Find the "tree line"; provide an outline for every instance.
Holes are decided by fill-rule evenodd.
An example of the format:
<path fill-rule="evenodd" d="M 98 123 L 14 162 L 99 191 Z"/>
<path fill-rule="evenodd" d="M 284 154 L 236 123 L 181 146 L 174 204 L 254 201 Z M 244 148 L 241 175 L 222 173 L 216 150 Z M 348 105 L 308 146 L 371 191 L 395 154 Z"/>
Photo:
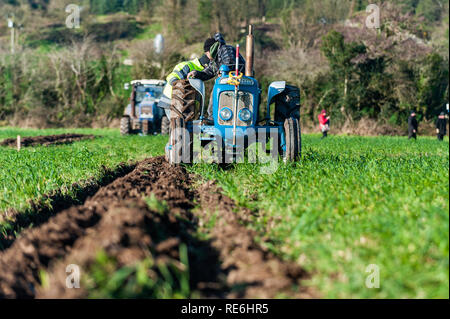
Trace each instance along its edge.
<path fill-rule="evenodd" d="M 54 28 L 44 45 L 56 45 L 49 52 L 43 51 L 39 37 L 45 35 L 45 30 L 25 35 L 24 49 L 13 57 L 6 53 L 0 53 L 0 122 L 29 114 L 45 115 L 49 125 L 66 125 L 76 122 L 83 126 L 100 117 L 108 121 L 118 116 L 128 97 L 122 86 L 124 82 L 136 77 L 163 78 L 177 62 L 188 59 L 191 53 L 183 52 L 182 48 L 189 45 L 200 48 L 204 39 L 217 31 L 222 32 L 229 43 L 245 43 L 246 25 L 252 23 L 255 27 L 255 66 L 256 76 L 265 92 L 270 81 L 285 80 L 301 88 L 302 112 L 305 120 L 314 121 L 320 109 L 325 108 L 332 114 L 335 124 L 355 121 L 368 118 L 395 126 L 403 125 L 410 109 L 415 109 L 421 118 L 430 120 L 441 111 L 448 100 L 448 32 L 448 5 L 440 1 L 414 0 L 380 1 L 383 22 L 380 30 L 366 30 L 362 27 L 351 28 L 346 25 L 364 23 L 365 8 L 369 1 L 361 0 L 239 0 L 222 1 L 218 0 L 83 0 L 85 7 L 81 31 Z M 166 53 L 161 57 L 153 54 L 152 39 L 135 40 L 136 36 L 152 25 L 159 26 L 166 37 Z M 9 6 L 25 5 L 45 13 L 55 2 L 49 0 L 8 0 Z M 118 14 L 114 21 L 92 23 L 88 18 L 116 12 L 129 12 L 122 21 Z M 132 67 L 124 66 L 121 62 L 126 55 L 135 61 Z M 115 40 L 127 39 L 126 47 L 118 48 Z M 62 42 L 59 34 L 64 34 L 67 41 Z M 54 13 L 48 12 L 49 20 Z"/>

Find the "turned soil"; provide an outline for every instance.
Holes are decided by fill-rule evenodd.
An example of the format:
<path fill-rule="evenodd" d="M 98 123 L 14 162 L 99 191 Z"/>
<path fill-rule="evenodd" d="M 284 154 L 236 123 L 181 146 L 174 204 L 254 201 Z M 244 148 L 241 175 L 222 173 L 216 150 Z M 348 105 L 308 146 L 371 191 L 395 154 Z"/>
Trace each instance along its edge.
<path fill-rule="evenodd" d="M 157 263 L 165 263 L 184 268 L 180 261 L 180 246 L 185 245 L 188 249 L 190 290 L 198 292 L 201 297 L 218 298 L 274 298 L 278 297 L 309 298 L 318 296 L 313 292 L 303 287 L 301 281 L 309 276 L 295 263 L 282 260 L 265 249 L 263 240 L 256 241 L 257 234 L 246 226 L 257 213 L 238 208 L 213 182 L 199 183 L 199 177 L 189 175 L 182 166 L 169 166 L 162 157 L 146 159 L 137 164 L 132 171 L 102 187 L 80 205 L 74 205 L 58 212 L 40 225 L 23 231 L 19 238 L 15 239 L 9 247 L 0 253 L 0 298 L 87 298 L 90 290 L 83 286 L 79 289 L 66 289 L 66 266 L 72 264 L 79 265 L 82 273 L 91 269 L 99 253 L 103 252 L 115 260 L 118 268 L 135 264 L 145 258 L 151 257 Z M 149 204 L 149 198 L 157 199 L 166 208 L 162 211 Z M 44 271 L 47 275 L 45 285 L 41 286 L 41 275 Z M 151 271 L 156 277 L 159 272 Z M 192 185 L 200 185 L 195 190 Z"/>

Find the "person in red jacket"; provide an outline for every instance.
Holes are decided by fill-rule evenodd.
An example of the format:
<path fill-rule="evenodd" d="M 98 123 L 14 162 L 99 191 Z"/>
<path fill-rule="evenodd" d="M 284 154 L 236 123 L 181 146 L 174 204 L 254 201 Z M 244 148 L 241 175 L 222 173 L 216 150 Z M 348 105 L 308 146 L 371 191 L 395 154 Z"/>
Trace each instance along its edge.
<path fill-rule="evenodd" d="M 329 121 L 330 117 L 328 116 L 327 115 L 326 110 L 322 110 L 320 114 L 318 116 L 321 132 L 323 133 L 322 139 L 327 137 L 327 133 L 329 130 Z"/>

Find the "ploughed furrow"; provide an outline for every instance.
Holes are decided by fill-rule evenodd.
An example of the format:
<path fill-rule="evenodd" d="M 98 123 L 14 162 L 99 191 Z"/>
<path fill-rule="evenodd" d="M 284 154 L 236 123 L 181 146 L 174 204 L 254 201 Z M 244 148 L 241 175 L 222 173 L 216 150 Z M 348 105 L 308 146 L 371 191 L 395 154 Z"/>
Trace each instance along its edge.
<path fill-rule="evenodd" d="M 67 133 L 69 134 L 53 135 L 41 136 L 25 137 L 21 137 L 21 147 L 47 146 L 56 145 L 71 144 L 78 141 L 90 139 L 94 139 L 97 137 L 93 135 L 79 134 L 73 134 Z M 6 139 L 0 142 L 0 146 L 4 146 L 17 147 L 17 139 L 13 138 L 9 138 L 11 139 Z"/>
<path fill-rule="evenodd" d="M 103 186 L 107 185 L 116 179 L 129 173 L 135 168 L 136 164 L 129 164 L 121 163 L 118 167 L 112 170 L 102 165 L 102 171 L 100 179 L 91 179 L 71 185 L 72 195 L 65 190 L 59 189 L 45 195 L 40 200 L 29 200 L 29 208 L 23 210 L 9 209 L 0 213 L 0 222 L 7 222 L 9 226 L 1 230 L 0 235 L 0 250 L 3 250 L 11 246 L 17 235 L 21 233 L 23 229 L 30 227 L 35 227 L 47 222 L 49 218 L 74 205 L 78 205 L 83 204 L 88 197 L 92 196 Z"/>
<path fill-rule="evenodd" d="M 140 162 L 134 170 L 127 175 L 100 189 L 93 197 L 88 199 L 82 206 L 75 206 L 63 211 L 48 220 L 48 222 L 38 227 L 24 231 L 23 235 L 15 241 L 10 248 L 0 253 L 0 297 L 17 298 L 15 297 L 30 298 L 35 297 L 36 287 L 40 281 L 39 275 L 41 270 L 49 269 L 53 263 L 67 254 L 77 240 L 86 235 L 88 229 L 96 225 L 109 210 L 116 205 L 127 200 L 139 200 L 144 196 L 148 196 L 152 193 L 163 198 L 167 199 L 171 211 L 181 213 L 185 211 L 191 204 L 183 189 L 177 186 L 185 181 L 180 176 L 176 176 L 176 172 L 161 169 L 162 158 L 154 158 Z"/>
<path fill-rule="evenodd" d="M 132 172 L 102 188 L 81 206 L 74 206 L 61 212 L 38 227 L 24 231 L 23 236 L 17 239 L 10 248 L 0 253 L 0 297 L 15 298 L 35 298 L 138 297 L 163 297 L 157 283 L 161 283 L 165 288 L 161 291 L 167 291 L 167 281 L 171 282 L 171 288 L 183 297 L 271 298 L 279 296 L 302 297 L 314 297 L 313 293 L 303 288 L 300 281 L 308 276 L 298 265 L 280 260 L 263 248 L 254 240 L 256 233 L 248 229 L 244 224 L 251 222 L 251 212 L 240 209 L 210 181 L 193 191 L 191 177 L 182 166 L 171 166 L 161 157 L 141 161 Z M 81 276 L 80 289 L 67 288 L 67 265 L 78 265 Z M 110 267 L 120 271 L 107 272 Z M 102 270 L 103 277 L 99 275 L 99 266 Z"/>
<path fill-rule="evenodd" d="M 194 194 L 188 186 L 189 176 L 181 167 L 171 167 L 161 158 L 155 158 L 149 166 L 138 165 L 133 185 L 117 183 L 104 193 L 106 200 L 109 193 L 126 192 L 133 193 L 137 197 L 109 205 L 100 222 L 86 231 L 85 235 L 76 242 L 69 253 L 48 270 L 48 282 L 37 290 L 37 298 L 89 298 L 89 280 L 81 280 L 80 289 L 67 289 L 66 281 L 67 277 L 66 269 L 67 265 L 74 264 L 78 265 L 82 272 L 90 273 L 97 266 L 99 252 L 106 254 L 115 264 L 115 269 L 122 269 L 146 259 L 152 262 L 147 264 L 146 275 L 154 281 L 164 276 L 160 267 L 170 270 L 172 277 L 176 277 L 171 267 L 177 268 L 180 272 L 188 271 L 188 286 L 205 296 L 222 297 L 223 293 L 217 278 L 220 270 L 217 252 L 211 248 L 209 242 L 200 240 L 194 236 L 196 219 L 190 212 L 193 207 Z M 144 287 L 142 292 L 130 292 L 125 297 L 159 297 L 152 288 Z M 150 194 L 154 195 L 164 205 L 157 209 L 144 200 Z M 180 253 L 182 244 L 187 248 L 188 266 L 180 262 L 181 258 Z M 106 297 L 123 297 L 120 291 L 112 291 Z"/>
<path fill-rule="evenodd" d="M 227 294 L 227 298 L 273 298 L 280 297 L 303 298 L 317 298 L 318 296 L 316 292 L 301 285 L 301 280 L 309 278 L 308 274 L 294 262 L 286 262 L 281 260 L 255 241 L 258 234 L 244 226 L 251 223 L 253 213 L 247 209 L 238 209 L 232 199 L 222 194 L 222 190 L 216 186 L 212 180 L 201 186 L 198 190 L 199 201 L 202 205 L 196 212 L 203 224 L 208 224 L 214 217 L 214 227 L 209 231 L 212 238 L 212 246 L 220 252 L 221 267 L 227 274 L 226 283 L 227 287 L 241 287 L 241 289 L 234 288 Z"/>
<path fill-rule="evenodd" d="M 98 265 L 99 252 L 106 254 L 109 260 L 114 262 L 114 269 L 122 269 L 127 266 L 134 265 L 145 259 L 151 260 L 151 264 L 146 264 L 145 275 L 155 280 L 163 275 L 158 268 L 164 265 L 169 272 L 173 266 L 180 272 L 187 271 L 187 266 L 180 262 L 180 243 L 187 241 L 191 248 L 195 246 L 201 249 L 201 243 L 194 240 L 189 240 L 184 232 L 189 225 L 185 225 L 171 214 L 166 212 L 162 214 L 151 210 L 143 200 L 136 201 L 132 200 L 111 207 L 96 226 L 88 230 L 85 236 L 76 242 L 70 253 L 62 260 L 56 263 L 49 272 L 49 278 L 47 283 L 38 289 L 37 298 L 89 298 L 89 281 L 85 277 L 81 280 L 80 289 L 67 289 L 66 280 L 67 275 L 66 270 L 67 265 L 79 265 L 81 274 L 86 272 L 91 273 Z M 118 289 L 110 291 L 108 295 L 102 294 L 96 296 L 105 297 L 158 297 L 150 287 L 145 287 L 139 292 L 132 292 L 132 295 L 125 295 Z M 172 270 L 172 277 L 176 276 Z"/>

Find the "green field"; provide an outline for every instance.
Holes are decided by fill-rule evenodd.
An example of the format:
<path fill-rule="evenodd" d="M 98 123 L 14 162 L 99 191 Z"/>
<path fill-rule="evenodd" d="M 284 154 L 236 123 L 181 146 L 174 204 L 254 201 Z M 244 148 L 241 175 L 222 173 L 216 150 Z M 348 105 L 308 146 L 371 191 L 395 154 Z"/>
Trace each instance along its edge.
<path fill-rule="evenodd" d="M 99 135 L 98 139 L 78 142 L 71 145 L 44 147 L 27 147 L 18 152 L 14 149 L 7 147 L 0 147 L 0 212 L 11 207 L 22 210 L 27 207 L 26 200 L 39 198 L 52 190 L 64 187 L 70 193 L 72 184 L 84 180 L 100 178 L 102 166 L 113 169 L 121 162 L 131 162 L 163 154 L 166 138 L 161 136 L 147 137 L 134 136 L 125 138 L 120 136 L 119 132 L 115 130 L 77 129 L 63 129 L 29 130 L 7 128 L 0 130 L 0 140 L 8 138 L 14 138 L 18 135 L 27 136 L 62 134 L 66 132 Z"/>
<path fill-rule="evenodd" d="M 448 142 L 440 143 L 431 138 L 422 138 L 415 142 L 402 137 L 332 137 L 323 141 L 317 136 L 305 136 L 302 163 L 280 166 L 276 173 L 269 175 L 261 175 L 258 168 L 250 164 L 241 164 L 228 171 L 217 170 L 214 166 L 198 165 L 192 170 L 208 179 L 216 179 L 227 194 L 241 205 L 261 213 L 251 226 L 263 236 L 269 237 L 272 244 L 268 248 L 287 259 L 296 260 L 314 274 L 308 284 L 318 288 L 327 298 L 439 298 L 448 298 L 449 280 L 449 146 Z M 369 264 L 378 264 L 380 271 L 380 289 L 367 289 L 364 282 L 369 274 L 364 272 Z"/>
<path fill-rule="evenodd" d="M 297 261 L 313 276 L 305 284 L 314 287 L 324 298 L 449 298 L 449 139 L 442 143 L 428 137 L 420 137 L 418 141 L 409 141 L 403 137 L 359 137 L 335 136 L 323 141 L 316 135 L 305 135 L 303 139 L 303 160 L 295 164 L 281 164 L 274 174 L 261 174 L 259 165 L 241 164 L 222 169 L 214 165 L 198 164 L 187 168 L 207 179 L 213 179 L 241 206 L 260 212 L 249 225 L 270 243 L 269 249 L 284 259 Z M 114 130 L 75 129 L 69 131 L 103 136 L 95 140 L 79 142 L 67 146 L 26 148 L 18 151 L 0 146 L 0 211 L 10 207 L 25 209 L 27 199 L 36 199 L 52 190 L 66 186 L 69 193 L 71 183 L 93 177 L 98 179 L 102 164 L 113 169 L 121 162 L 133 161 L 162 154 L 167 137 L 122 137 Z M 17 136 L 55 134 L 70 130 L 23 130 L 8 128 L 0 130 L 0 139 Z M 365 284 L 367 275 L 365 268 L 371 264 L 378 265 L 380 272 L 380 289 L 368 289 Z"/>

